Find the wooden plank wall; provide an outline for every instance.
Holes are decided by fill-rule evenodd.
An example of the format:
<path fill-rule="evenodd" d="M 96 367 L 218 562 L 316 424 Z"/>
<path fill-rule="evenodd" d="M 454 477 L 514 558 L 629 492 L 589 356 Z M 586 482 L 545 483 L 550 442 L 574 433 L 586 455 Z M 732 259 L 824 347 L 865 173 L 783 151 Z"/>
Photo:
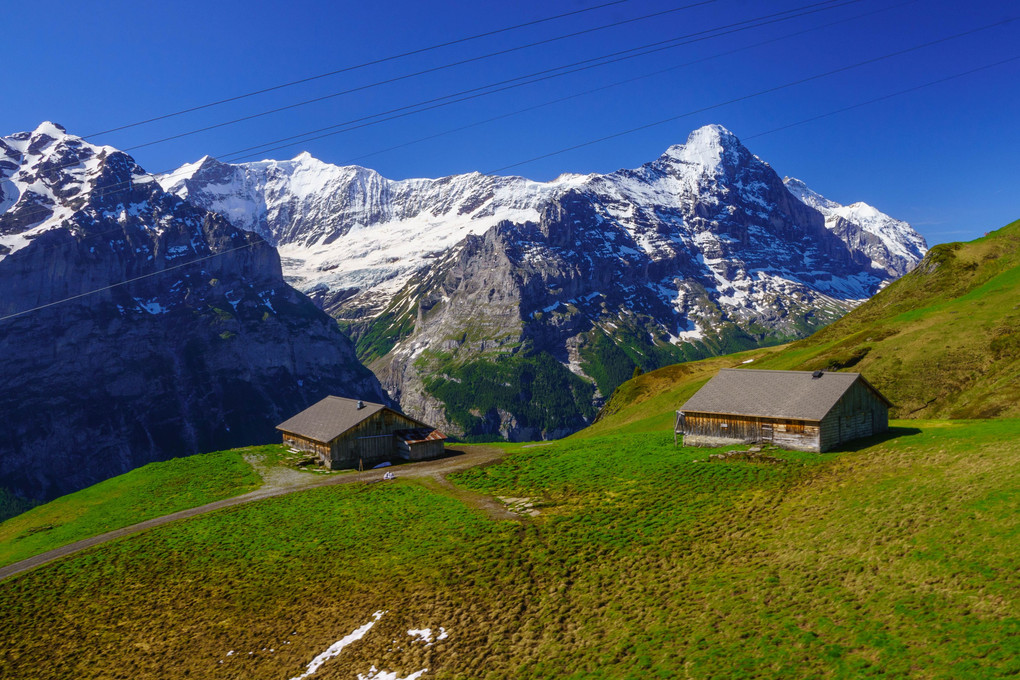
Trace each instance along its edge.
<path fill-rule="evenodd" d="M 398 453 L 393 431 L 417 427 L 418 423 L 394 412 L 384 410 L 364 421 L 331 443 L 330 465 L 332 469 L 355 468 L 361 463 L 365 466 L 373 465 L 384 460 L 397 457 Z"/>
<path fill-rule="evenodd" d="M 294 434 L 283 433 L 283 444 L 299 450 L 307 451 L 316 455 L 319 460 L 325 464 L 328 464 L 329 458 L 329 446 Z"/>
<path fill-rule="evenodd" d="M 406 441 L 397 440 L 397 446 L 400 454 L 404 459 L 414 461 L 433 459 L 442 456 L 445 450 L 445 444 L 444 440 L 434 440 L 414 443 L 409 445 Z"/>
<path fill-rule="evenodd" d="M 817 451 L 819 446 L 820 428 L 818 423 L 789 419 L 778 419 L 696 413 L 685 413 L 684 444 L 691 446 L 723 446 L 727 445 L 757 443 L 764 440 L 771 441 L 784 448 L 800 450 Z"/>
<path fill-rule="evenodd" d="M 888 431 L 888 406 L 859 379 L 847 391 L 822 421 L 822 450 L 825 451 L 851 440 Z"/>

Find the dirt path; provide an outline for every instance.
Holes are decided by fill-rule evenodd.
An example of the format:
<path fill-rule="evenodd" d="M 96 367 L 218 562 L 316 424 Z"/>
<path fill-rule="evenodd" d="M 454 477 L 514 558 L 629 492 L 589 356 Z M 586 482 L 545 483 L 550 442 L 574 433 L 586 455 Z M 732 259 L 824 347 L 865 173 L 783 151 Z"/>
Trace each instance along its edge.
<path fill-rule="evenodd" d="M 448 449 L 446 457 L 437 460 L 412 463 L 381 469 L 325 477 L 279 468 L 270 468 L 248 460 L 264 479 L 264 485 L 255 491 L 155 518 L 72 543 L 0 568 L 0 580 L 4 579 L 95 546 L 156 527 L 222 509 L 308 489 L 334 485 L 380 481 L 385 472 L 390 471 L 399 479 L 423 479 L 426 486 L 458 498 L 497 519 L 521 519 L 494 499 L 456 487 L 446 480 L 447 475 L 478 466 L 498 462 L 506 453 L 497 447 L 475 446 L 468 450 Z"/>

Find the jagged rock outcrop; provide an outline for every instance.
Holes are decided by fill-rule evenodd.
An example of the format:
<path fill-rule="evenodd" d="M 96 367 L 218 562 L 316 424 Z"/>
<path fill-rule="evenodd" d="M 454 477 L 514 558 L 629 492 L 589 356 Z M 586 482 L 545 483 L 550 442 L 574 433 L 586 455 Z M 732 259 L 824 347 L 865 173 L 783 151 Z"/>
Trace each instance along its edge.
<path fill-rule="evenodd" d="M 220 215 L 202 210 L 161 189 L 129 156 L 109 147 L 95 147 L 47 122 L 34 131 L 0 138 L 0 356 L 5 357 L 0 373 L 0 486 L 41 499 L 66 493 L 154 460 L 278 439 L 273 426 L 329 393 L 379 400 L 386 398 L 376 378 L 358 362 L 351 344 L 332 319 L 283 281 L 278 254 L 259 235 L 236 228 Z"/>

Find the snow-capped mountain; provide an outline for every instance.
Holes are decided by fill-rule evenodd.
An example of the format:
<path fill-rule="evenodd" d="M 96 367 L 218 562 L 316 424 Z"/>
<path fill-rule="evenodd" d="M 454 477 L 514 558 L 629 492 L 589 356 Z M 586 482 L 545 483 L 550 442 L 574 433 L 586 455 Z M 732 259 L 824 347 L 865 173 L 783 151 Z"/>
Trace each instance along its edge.
<path fill-rule="evenodd" d="M 459 433 L 530 438 L 560 434 L 580 426 L 592 414 L 591 401 L 606 395 L 638 366 L 647 367 L 802 336 L 840 316 L 899 274 L 826 227 L 822 213 L 793 196 L 769 165 L 751 153 L 726 129 L 713 124 L 693 132 L 685 144 L 670 147 L 661 157 L 637 169 L 601 175 L 564 175 L 550 182 L 470 174 L 434 179 L 389 180 L 366 168 L 330 166 L 304 154 L 292 160 L 227 165 L 207 157 L 160 179 L 162 186 L 196 205 L 223 214 L 236 226 L 259 233 L 281 250 L 285 276 L 345 323 L 358 342 L 359 352 L 407 411 Z M 525 403 L 544 398 L 531 384 L 556 384 L 557 399 L 571 401 L 574 407 L 526 409 Z M 889 239 L 920 239 L 909 228 Z"/>
<path fill-rule="evenodd" d="M 165 191 L 128 156 L 110 147 L 91 145 L 49 122 L 32 131 L 0 138 L 0 353 L 0 486 L 42 499 L 68 492 L 153 460 L 276 439 L 273 426 L 325 394 L 341 392 L 377 400 L 385 398 L 377 379 L 356 360 L 353 347 L 327 315 L 283 281 L 278 254 L 260 236 L 236 228 L 219 215 L 202 210 Z"/>
<path fill-rule="evenodd" d="M 824 215 L 826 227 L 841 238 L 851 248 L 864 252 L 876 266 L 884 267 L 888 273 L 898 277 L 908 272 L 917 264 L 927 251 L 927 245 L 923 237 L 906 222 L 893 218 L 866 203 L 858 202 L 845 206 L 828 199 L 813 191 L 798 179 L 786 176 L 784 182 L 788 190 L 795 196 Z"/>
<path fill-rule="evenodd" d="M 292 160 L 228 165 L 207 157 L 160 178 L 162 187 L 196 204 L 220 213 L 240 228 L 256 232 L 278 248 L 285 263 L 285 276 L 302 290 L 327 294 L 327 309 L 335 299 L 355 290 L 361 308 L 379 310 L 407 281 L 409 276 L 437 255 L 457 246 L 468 234 L 479 234 L 501 221 L 524 222 L 537 220 L 541 206 L 574 186 L 582 186 L 585 176 L 567 176 L 547 184 L 521 178 L 488 176 L 477 173 L 437 179 L 388 180 L 371 169 L 354 166 L 332 166 L 303 153 Z"/>

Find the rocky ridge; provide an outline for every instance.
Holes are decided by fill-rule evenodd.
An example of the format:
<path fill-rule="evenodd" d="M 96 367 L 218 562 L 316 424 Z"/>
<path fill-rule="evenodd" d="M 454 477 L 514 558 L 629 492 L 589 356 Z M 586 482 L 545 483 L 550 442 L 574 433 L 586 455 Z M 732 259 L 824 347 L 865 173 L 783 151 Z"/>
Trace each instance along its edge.
<path fill-rule="evenodd" d="M 200 209 L 165 191 L 127 155 L 112 148 L 91 145 L 49 122 L 34 131 L 0 138 L 0 352 L 5 359 L 0 374 L 0 486 L 41 499 L 67 493 L 153 460 L 275 440 L 274 425 L 329 392 L 377 400 L 386 398 L 376 378 L 357 361 L 352 344 L 311 301 L 284 282 L 277 252 L 256 234 L 236 228 L 220 215 Z"/>

